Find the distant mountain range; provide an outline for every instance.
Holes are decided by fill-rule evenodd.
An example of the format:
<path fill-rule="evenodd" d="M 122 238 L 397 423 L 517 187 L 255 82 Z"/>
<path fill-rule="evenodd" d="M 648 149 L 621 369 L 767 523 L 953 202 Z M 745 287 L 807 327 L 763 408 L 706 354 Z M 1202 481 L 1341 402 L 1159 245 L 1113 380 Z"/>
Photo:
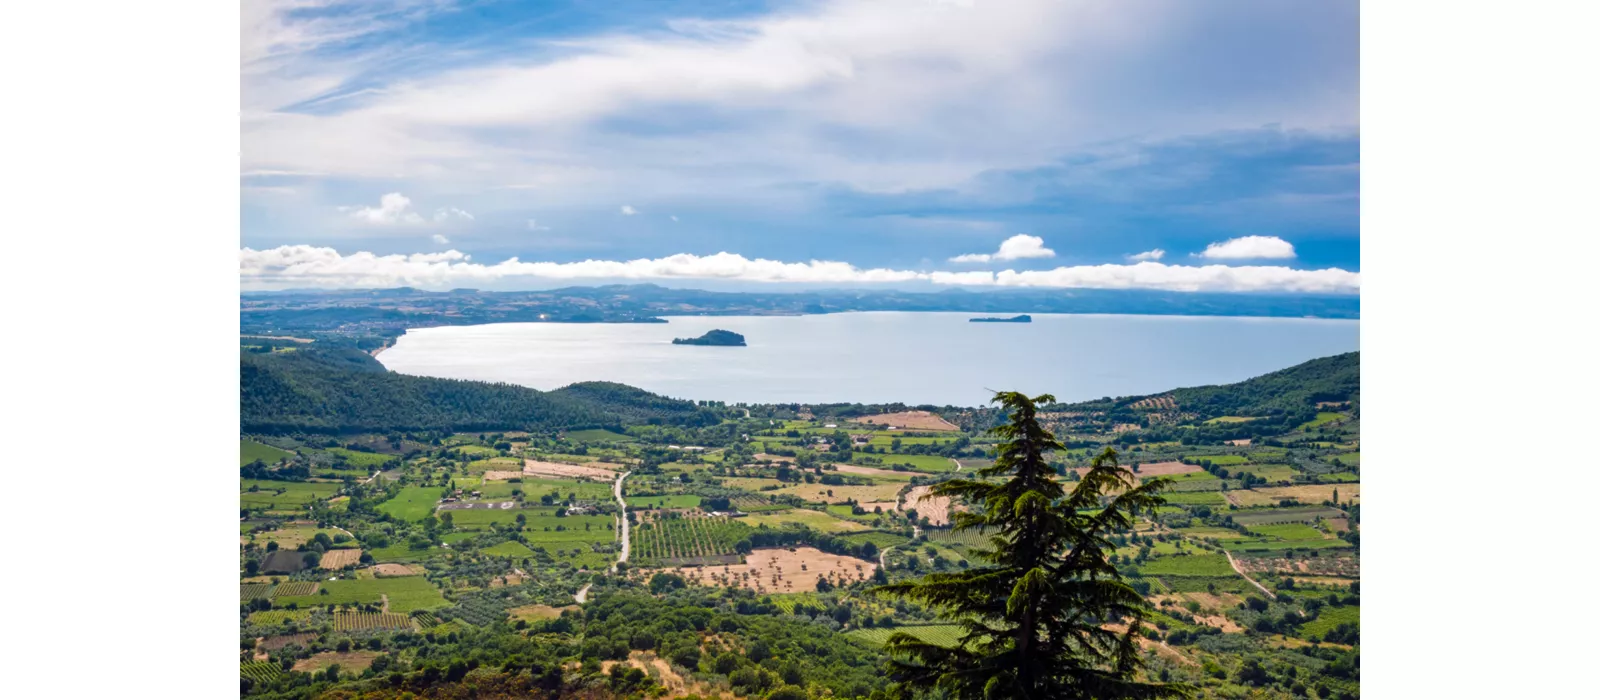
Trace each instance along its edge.
<path fill-rule="evenodd" d="M 504 322 L 611 323 L 663 322 L 662 316 L 791 315 L 862 311 L 895 311 L 989 313 L 1093 313 L 1108 314 L 1360 318 L 1359 296 L 1317 295 L 1186 293 L 1143 290 L 1053 290 L 1011 289 L 976 291 L 957 289 L 934 292 L 911 292 L 888 290 L 829 290 L 798 292 L 718 292 L 640 284 L 504 292 L 460 289 L 440 293 L 410 288 L 351 290 L 305 290 L 241 293 L 241 333 L 283 334 L 320 332 L 373 338 L 377 346 L 411 328 Z"/>

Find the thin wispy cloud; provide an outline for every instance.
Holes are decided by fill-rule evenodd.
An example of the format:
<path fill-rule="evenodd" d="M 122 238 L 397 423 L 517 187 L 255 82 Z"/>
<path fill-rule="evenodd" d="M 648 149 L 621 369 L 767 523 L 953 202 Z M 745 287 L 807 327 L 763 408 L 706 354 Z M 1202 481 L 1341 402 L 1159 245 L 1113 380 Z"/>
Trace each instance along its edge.
<path fill-rule="evenodd" d="M 1134 261 L 1160 261 L 1165 255 L 1165 251 L 1158 248 L 1128 256 L 1128 259 Z"/>
<path fill-rule="evenodd" d="M 632 205 L 622 205 L 620 209 L 620 213 L 625 216 L 633 216 L 639 213 Z"/>

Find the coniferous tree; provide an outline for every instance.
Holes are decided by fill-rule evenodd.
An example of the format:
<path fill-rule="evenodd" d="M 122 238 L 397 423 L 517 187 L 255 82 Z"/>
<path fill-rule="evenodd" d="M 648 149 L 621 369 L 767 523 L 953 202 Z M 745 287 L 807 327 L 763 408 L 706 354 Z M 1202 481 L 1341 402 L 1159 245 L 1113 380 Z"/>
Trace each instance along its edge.
<path fill-rule="evenodd" d="M 1160 478 L 1141 486 L 1132 472 L 1118 466 L 1115 450 L 1107 448 L 1068 493 L 1045 458 L 1050 451 L 1065 449 L 1036 419 L 1036 405 L 1055 402 L 1049 394 L 1030 398 L 1018 392 L 998 392 L 994 399 L 1006 409 L 1009 421 L 989 431 L 1000 438 L 995 464 L 976 472 L 982 480 L 951 480 L 935 486 L 934 494 L 965 500 L 974 511 L 954 513 L 954 530 L 985 532 L 991 546 L 974 553 L 986 565 L 876 588 L 883 593 L 919 601 L 943 612 L 965 629 L 956 647 L 931 644 L 901 632 L 888 640 L 892 676 L 901 691 L 939 691 L 952 698 L 1156 698 L 1186 695 L 1187 686 L 1139 682 L 1135 675 L 1141 664 L 1137 643 L 1148 608 L 1142 597 L 1122 579 L 1109 559 L 1114 547 L 1107 536 L 1133 526 L 1135 513 L 1152 511 L 1165 501 L 1156 494 L 1171 482 Z"/>

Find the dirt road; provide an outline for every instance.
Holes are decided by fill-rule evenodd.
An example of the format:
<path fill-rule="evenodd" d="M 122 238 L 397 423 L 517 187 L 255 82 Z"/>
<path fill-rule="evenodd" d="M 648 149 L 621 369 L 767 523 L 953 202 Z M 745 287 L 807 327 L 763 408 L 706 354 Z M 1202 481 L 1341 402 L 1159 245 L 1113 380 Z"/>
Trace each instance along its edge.
<path fill-rule="evenodd" d="M 574 595 L 575 600 L 578 604 L 582 604 L 586 603 L 588 593 L 592 586 L 592 584 L 587 584 Z"/>
<path fill-rule="evenodd" d="M 614 496 L 621 510 L 620 516 L 621 524 L 621 549 L 618 560 L 611 568 L 612 574 L 618 570 L 618 564 L 627 562 L 630 554 L 630 527 L 627 515 L 627 506 L 622 494 L 623 481 L 632 472 L 624 472 L 619 474 L 614 485 Z"/>
<path fill-rule="evenodd" d="M 1233 558 L 1230 553 L 1225 550 L 1224 553 L 1233 569 L 1242 577 L 1261 591 L 1271 599 L 1276 600 L 1276 595 L 1261 584 L 1250 577 L 1246 574 Z"/>

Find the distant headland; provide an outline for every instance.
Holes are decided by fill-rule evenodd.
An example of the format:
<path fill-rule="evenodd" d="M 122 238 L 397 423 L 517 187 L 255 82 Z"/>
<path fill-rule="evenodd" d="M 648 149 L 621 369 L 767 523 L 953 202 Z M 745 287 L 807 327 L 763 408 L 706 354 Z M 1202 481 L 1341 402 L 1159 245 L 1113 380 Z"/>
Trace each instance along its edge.
<path fill-rule="evenodd" d="M 726 330 L 714 329 L 697 338 L 675 338 L 672 343 L 678 345 L 725 346 L 746 346 L 746 341 L 743 335 Z"/>
<path fill-rule="evenodd" d="M 1025 314 L 1007 318 L 991 317 L 973 318 L 969 320 L 970 322 L 993 323 L 1031 323 L 1031 316 Z"/>

